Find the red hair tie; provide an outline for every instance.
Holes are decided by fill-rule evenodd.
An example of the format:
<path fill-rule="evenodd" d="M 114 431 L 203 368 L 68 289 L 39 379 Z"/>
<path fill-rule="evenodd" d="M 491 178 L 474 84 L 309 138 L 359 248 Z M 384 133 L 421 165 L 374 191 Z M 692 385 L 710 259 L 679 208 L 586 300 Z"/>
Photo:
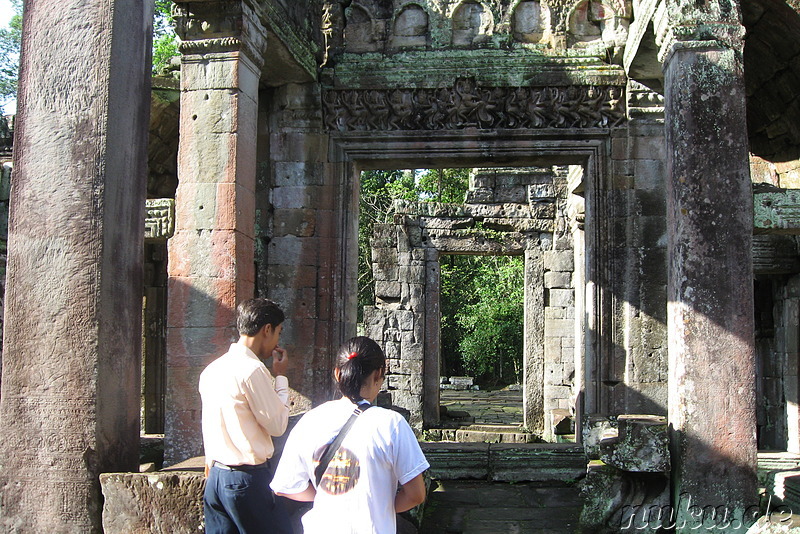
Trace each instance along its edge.
<path fill-rule="evenodd" d="M 348 356 L 348 360 L 350 360 L 358 356 L 358 353 L 356 352 L 351 352 Z"/>

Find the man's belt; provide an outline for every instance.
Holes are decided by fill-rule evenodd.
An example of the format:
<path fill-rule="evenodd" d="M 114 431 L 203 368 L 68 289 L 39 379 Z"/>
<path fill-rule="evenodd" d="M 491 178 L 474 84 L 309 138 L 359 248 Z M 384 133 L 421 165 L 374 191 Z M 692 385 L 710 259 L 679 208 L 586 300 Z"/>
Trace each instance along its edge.
<path fill-rule="evenodd" d="M 230 465 L 223 464 L 217 461 L 214 461 L 213 465 L 219 468 L 224 470 L 235 471 L 252 471 L 254 470 L 265 469 L 269 467 L 269 461 L 265 462 L 261 464 L 253 465 L 248 464 L 234 465 Z"/>

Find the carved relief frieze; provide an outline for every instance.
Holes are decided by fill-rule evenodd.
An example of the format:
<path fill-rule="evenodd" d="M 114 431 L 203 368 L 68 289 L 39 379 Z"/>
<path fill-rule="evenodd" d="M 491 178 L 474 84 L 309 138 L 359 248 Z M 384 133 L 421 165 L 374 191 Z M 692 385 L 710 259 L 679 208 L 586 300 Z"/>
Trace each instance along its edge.
<path fill-rule="evenodd" d="M 460 79 L 453 87 L 434 89 L 368 89 L 328 90 L 323 93 L 324 124 L 329 131 L 432 130 L 454 130 L 473 127 L 483 129 L 550 128 L 608 128 L 622 125 L 626 121 L 624 90 L 617 86 L 517 87 L 479 87 L 470 79 Z"/>

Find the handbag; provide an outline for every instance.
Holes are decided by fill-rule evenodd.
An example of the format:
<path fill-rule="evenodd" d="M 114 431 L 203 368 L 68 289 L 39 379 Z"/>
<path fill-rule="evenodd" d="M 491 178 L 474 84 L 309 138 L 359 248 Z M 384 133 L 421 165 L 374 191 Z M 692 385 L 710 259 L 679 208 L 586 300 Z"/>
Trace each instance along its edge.
<path fill-rule="evenodd" d="M 355 409 L 353 413 L 346 422 L 336 437 L 325 449 L 315 470 L 316 487 L 318 487 L 323 476 L 330 462 L 340 447 L 343 440 L 346 435 L 359 415 L 372 406 L 368 402 L 363 405 L 358 405 Z"/>

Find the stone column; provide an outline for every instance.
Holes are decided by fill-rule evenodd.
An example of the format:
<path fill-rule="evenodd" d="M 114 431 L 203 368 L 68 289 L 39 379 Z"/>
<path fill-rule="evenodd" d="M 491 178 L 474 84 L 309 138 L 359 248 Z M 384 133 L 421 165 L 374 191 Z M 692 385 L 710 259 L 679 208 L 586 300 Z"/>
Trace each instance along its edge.
<path fill-rule="evenodd" d="M 673 21 L 677 20 L 662 51 L 664 57 L 667 176 L 669 396 L 669 422 L 672 429 L 673 503 L 679 511 L 676 532 L 692 532 L 702 523 L 720 525 L 738 518 L 756 501 L 756 445 L 752 252 L 753 204 L 749 174 L 741 39 L 744 31 L 737 21 L 705 25 L 706 30 L 718 32 L 715 41 L 698 41 L 691 32 L 703 26 L 689 23 L 729 16 L 738 18 L 738 14 L 714 9 L 716 2 L 710 1 L 696 20 L 687 20 L 690 7 L 668 3 Z M 725 532 L 738 531 L 736 522 L 726 524 Z"/>
<path fill-rule="evenodd" d="M 46 0 L 26 4 L 22 47 L 10 220 L 0 422 L 0 532 L 102 532 L 99 473 L 138 469 L 143 241 L 147 135 L 149 116 L 150 47 L 152 4 L 145 2 Z"/>
<path fill-rule="evenodd" d="M 545 332 L 544 301 L 544 270 L 553 266 L 548 264 L 552 257 L 537 247 L 526 248 L 524 255 L 524 284 L 525 289 L 524 304 L 524 322 L 525 328 L 523 344 L 524 363 L 523 372 L 524 389 L 523 402 L 523 412 L 524 426 L 531 432 L 541 436 L 545 434 L 545 403 L 544 354 Z"/>
<path fill-rule="evenodd" d="M 165 433 L 165 463 L 169 464 L 202 454 L 198 384 L 199 374 L 208 363 L 223 353 L 236 337 L 235 308 L 238 302 L 254 295 L 254 246 L 256 148 L 258 88 L 266 38 L 263 27 L 248 3 L 222 1 L 179 4 L 178 32 L 182 40 L 180 138 L 178 161 L 179 184 L 176 193 L 176 231 L 168 246 L 167 387 Z"/>

